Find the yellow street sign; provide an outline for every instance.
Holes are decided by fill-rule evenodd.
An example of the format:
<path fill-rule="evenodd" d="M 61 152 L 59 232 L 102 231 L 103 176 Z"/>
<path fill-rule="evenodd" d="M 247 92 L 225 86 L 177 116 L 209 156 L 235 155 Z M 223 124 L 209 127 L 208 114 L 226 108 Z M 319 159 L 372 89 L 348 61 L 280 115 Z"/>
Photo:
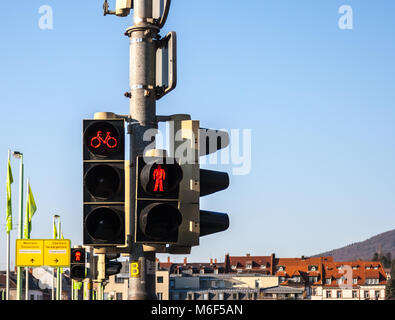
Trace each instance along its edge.
<path fill-rule="evenodd" d="M 44 265 L 52 267 L 70 267 L 70 240 L 62 239 L 63 240 L 54 239 L 52 240 L 44 240 Z"/>
<path fill-rule="evenodd" d="M 20 239 L 16 239 L 16 267 L 33 267 L 42 266 L 44 261 L 43 249 L 44 245 L 44 241 L 42 240 Z"/>
<path fill-rule="evenodd" d="M 134 262 L 133 261 L 130 265 L 130 277 L 135 278 L 139 278 L 140 276 L 140 265 L 138 261 Z"/>

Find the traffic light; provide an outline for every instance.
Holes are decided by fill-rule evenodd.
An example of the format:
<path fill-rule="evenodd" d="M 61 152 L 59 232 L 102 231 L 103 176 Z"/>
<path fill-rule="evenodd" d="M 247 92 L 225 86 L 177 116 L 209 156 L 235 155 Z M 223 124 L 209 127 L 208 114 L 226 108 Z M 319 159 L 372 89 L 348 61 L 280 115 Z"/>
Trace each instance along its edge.
<path fill-rule="evenodd" d="M 122 267 L 122 263 L 121 263 L 117 261 L 112 261 L 118 259 L 120 256 L 120 254 L 105 254 L 105 277 L 107 278 L 110 276 L 118 274 L 121 271 Z"/>
<path fill-rule="evenodd" d="M 86 260 L 85 249 L 77 248 L 71 248 L 70 257 L 70 278 L 79 281 L 83 281 L 81 280 L 85 279 L 86 273 Z"/>
<path fill-rule="evenodd" d="M 180 182 L 183 176 L 182 170 L 174 158 L 158 157 L 151 157 L 137 156 L 136 184 L 135 239 L 137 243 L 165 244 L 170 243 L 176 243 L 178 240 L 178 229 L 182 221 L 182 216 L 178 207 Z"/>
<path fill-rule="evenodd" d="M 94 246 L 120 246 L 125 245 L 125 133 L 124 119 L 107 119 L 103 120 L 83 120 L 83 244 Z"/>
<path fill-rule="evenodd" d="M 225 189 L 229 186 L 229 178 L 228 173 L 209 170 L 200 169 L 200 157 L 213 153 L 229 145 L 229 136 L 227 132 L 200 128 L 200 122 L 193 120 L 178 120 L 173 122 L 173 128 L 175 135 L 171 146 L 170 155 L 175 155 L 175 157 L 180 164 L 184 174 L 183 179 L 180 184 L 179 203 L 179 207 L 182 217 L 182 222 L 179 229 L 179 237 L 177 243 L 169 246 L 167 251 L 171 253 L 189 253 L 191 247 L 199 245 L 200 237 L 224 231 L 229 227 L 229 218 L 227 214 L 203 210 L 200 207 L 200 197 L 207 196 Z"/>
<path fill-rule="evenodd" d="M 199 132 L 199 156 L 205 156 L 227 147 L 229 144 L 229 136 L 227 132 L 223 131 L 201 128 Z M 227 189 L 229 185 L 229 176 L 226 172 L 222 172 L 210 170 L 200 169 L 199 175 L 200 189 L 200 197 L 206 196 Z M 200 210 L 200 236 L 204 236 L 224 231 L 228 229 L 229 225 L 229 216 L 225 213 L 214 212 L 205 210 Z"/>

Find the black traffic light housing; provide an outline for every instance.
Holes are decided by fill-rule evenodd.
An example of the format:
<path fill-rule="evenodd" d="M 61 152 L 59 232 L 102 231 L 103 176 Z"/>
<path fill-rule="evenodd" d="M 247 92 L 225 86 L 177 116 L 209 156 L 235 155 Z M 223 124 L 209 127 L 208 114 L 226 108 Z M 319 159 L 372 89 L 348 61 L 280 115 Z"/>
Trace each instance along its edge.
<path fill-rule="evenodd" d="M 176 243 L 178 240 L 178 229 L 182 221 L 182 216 L 178 208 L 179 194 L 179 186 L 183 176 L 183 172 L 181 168 L 174 158 L 158 157 L 149 157 L 137 156 L 136 186 L 135 237 L 136 243 L 146 243 L 159 244 Z"/>
<path fill-rule="evenodd" d="M 85 249 L 81 248 L 71 248 L 70 255 L 70 278 L 75 280 L 80 281 L 84 280 L 86 275 L 86 253 Z"/>
<path fill-rule="evenodd" d="M 83 127 L 83 220 L 83 244 L 100 247 L 105 246 L 123 246 L 125 243 L 125 128 L 123 119 L 107 119 L 105 120 L 83 120 Z"/>
<path fill-rule="evenodd" d="M 105 277 L 107 278 L 110 276 L 120 273 L 120 272 L 122 268 L 122 263 L 117 261 L 112 261 L 118 259 L 120 256 L 120 254 L 105 254 Z"/>

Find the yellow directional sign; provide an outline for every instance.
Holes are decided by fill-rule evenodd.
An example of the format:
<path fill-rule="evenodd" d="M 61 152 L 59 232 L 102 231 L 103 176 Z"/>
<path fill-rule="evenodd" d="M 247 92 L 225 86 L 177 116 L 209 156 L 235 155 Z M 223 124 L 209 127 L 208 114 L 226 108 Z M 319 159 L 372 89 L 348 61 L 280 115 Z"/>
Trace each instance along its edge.
<path fill-rule="evenodd" d="M 42 266 L 57 267 L 70 267 L 70 240 L 66 239 L 59 240 L 55 239 L 16 239 L 16 267 L 38 267 Z"/>
<path fill-rule="evenodd" d="M 44 240 L 44 265 L 52 267 L 70 267 L 70 240 L 64 240 L 66 239 L 58 240 L 55 239 L 51 240 Z"/>
<path fill-rule="evenodd" d="M 16 239 L 16 266 L 21 267 L 33 267 L 42 266 L 44 261 L 43 249 L 44 245 L 44 241 L 42 240 L 20 239 Z"/>

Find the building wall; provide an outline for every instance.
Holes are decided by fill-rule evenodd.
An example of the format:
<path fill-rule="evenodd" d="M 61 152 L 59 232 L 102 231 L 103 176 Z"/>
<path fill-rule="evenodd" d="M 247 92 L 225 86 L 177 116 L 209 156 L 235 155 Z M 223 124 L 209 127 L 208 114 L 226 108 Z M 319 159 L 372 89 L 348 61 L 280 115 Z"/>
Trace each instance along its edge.
<path fill-rule="evenodd" d="M 123 279 L 123 283 L 117 283 L 116 280 L 116 276 L 111 276 L 110 275 L 108 284 L 105 287 L 104 293 L 107 297 L 107 299 L 112 300 L 127 300 L 128 298 L 128 278 L 121 278 Z"/>
<path fill-rule="evenodd" d="M 156 293 L 159 300 L 169 300 L 169 271 L 167 270 L 157 270 L 156 273 Z M 158 278 L 159 278 L 164 281 L 162 282 L 158 282 Z"/>
<path fill-rule="evenodd" d="M 378 300 L 385 300 L 385 286 L 381 285 L 377 286 L 363 286 L 351 288 L 326 288 L 319 286 L 315 288 L 317 294 L 311 296 L 311 300 L 365 300 L 365 292 L 369 292 L 369 300 L 376 300 L 376 292 L 378 292 L 379 296 Z M 341 291 L 341 297 L 338 299 L 337 292 Z M 327 292 L 330 292 L 331 296 L 327 298 Z M 356 292 L 356 297 L 353 297 L 353 292 Z"/>
<path fill-rule="evenodd" d="M 241 282 L 238 284 L 233 285 L 234 288 L 265 288 L 274 287 L 279 285 L 279 277 L 275 276 L 261 276 L 241 277 L 235 276 L 231 278 L 236 282 Z"/>

